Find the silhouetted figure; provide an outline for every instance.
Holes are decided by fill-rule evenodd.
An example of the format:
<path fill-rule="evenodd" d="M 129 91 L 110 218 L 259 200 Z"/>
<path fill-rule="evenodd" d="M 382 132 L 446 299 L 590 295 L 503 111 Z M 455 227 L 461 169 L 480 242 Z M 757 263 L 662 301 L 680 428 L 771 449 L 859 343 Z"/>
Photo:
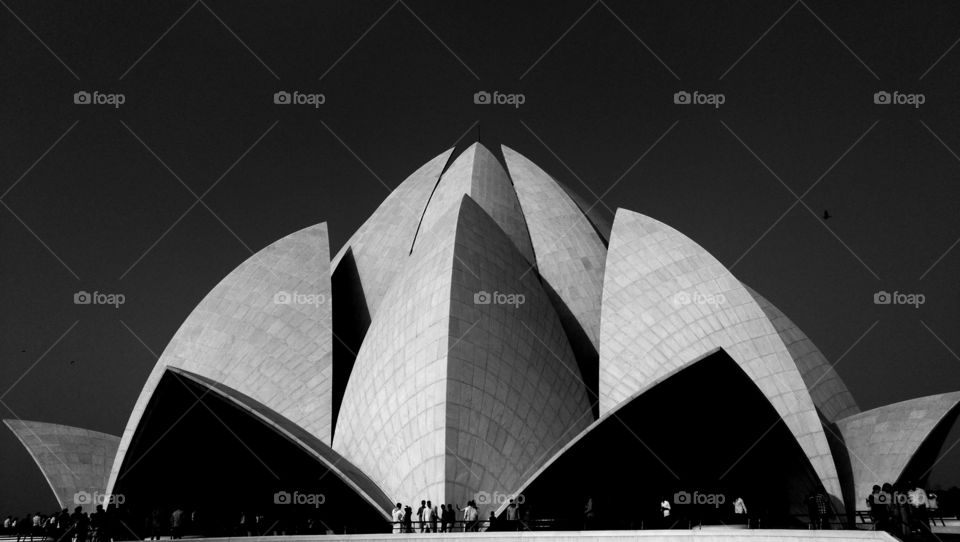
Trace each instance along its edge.
<path fill-rule="evenodd" d="M 404 510 L 404 532 L 409 533 L 414 533 L 412 523 L 413 510 L 410 506 L 406 506 Z"/>
<path fill-rule="evenodd" d="M 419 526 L 419 532 L 425 532 L 426 527 L 424 519 L 426 505 L 426 501 L 422 500 L 419 507 L 417 511 L 417 518 Z"/>
<path fill-rule="evenodd" d="M 97 505 L 94 512 L 91 516 L 90 520 L 91 536 L 92 542 L 105 542 L 104 535 L 106 528 L 106 516 L 102 505 Z"/>
<path fill-rule="evenodd" d="M 32 539 L 31 532 L 32 523 L 32 519 L 29 513 L 25 517 L 25 518 L 17 522 L 17 542 L 21 542 L 23 540 Z"/>
<path fill-rule="evenodd" d="M 594 505 L 592 497 L 588 497 L 586 503 L 584 507 L 584 513 L 583 530 L 590 530 L 595 528 L 595 514 Z M 511 499 L 511 504 L 513 504 L 513 500 Z"/>
<path fill-rule="evenodd" d="M 896 526 L 896 536 L 900 538 L 905 538 L 910 535 L 911 516 L 910 515 L 910 506 L 907 497 L 906 486 L 901 483 L 894 484 L 894 497 L 893 501 L 894 519 Z"/>
<path fill-rule="evenodd" d="M 825 209 L 823 213 L 823 219 L 826 220 L 830 219 L 833 216 L 829 214 L 828 210 Z"/>
<path fill-rule="evenodd" d="M 182 538 L 182 533 L 184 525 L 185 513 L 179 506 L 172 513 L 170 518 L 171 534 L 171 539 L 178 539 Z"/>
<path fill-rule="evenodd" d="M 71 516 L 71 529 L 76 542 L 85 542 L 87 538 L 88 521 L 86 516 L 83 512 L 81 506 L 77 506 Z"/>
<path fill-rule="evenodd" d="M 456 520 L 456 513 L 451 503 L 446 504 L 446 516 L 447 532 L 453 532 Z"/>
<path fill-rule="evenodd" d="M 162 529 L 162 513 L 159 507 L 154 507 L 151 512 L 148 522 L 148 534 L 150 540 L 159 540 Z"/>
<path fill-rule="evenodd" d="M 500 531 L 497 519 L 493 511 L 490 511 L 488 520 L 488 524 L 486 528 L 486 532 L 491 532 Z"/>
<path fill-rule="evenodd" d="M 447 532 L 447 522 L 448 516 L 445 504 L 440 504 L 439 513 L 439 526 L 440 532 Z"/>

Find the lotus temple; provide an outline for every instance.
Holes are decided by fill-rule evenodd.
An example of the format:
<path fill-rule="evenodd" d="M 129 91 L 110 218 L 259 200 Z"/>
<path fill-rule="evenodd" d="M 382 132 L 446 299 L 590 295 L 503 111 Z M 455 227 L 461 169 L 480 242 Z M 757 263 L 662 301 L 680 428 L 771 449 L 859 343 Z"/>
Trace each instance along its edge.
<path fill-rule="evenodd" d="M 5 420 L 39 466 L 62 507 L 91 509 L 105 495 L 133 510 L 185 508 L 234 521 L 238 512 L 281 508 L 277 494 L 325 496 L 317 510 L 350 532 L 389 532 L 393 504 L 477 502 L 481 518 L 504 514 L 511 497 L 523 503 L 532 517 L 581 517 L 586 499 L 593 498 L 600 516 L 632 527 L 664 497 L 679 494 L 741 496 L 768 525 L 790 526 L 812 492 L 826 494 L 837 516 L 852 518 L 875 483 L 925 479 L 959 414 L 960 392 L 922 397 L 862 412 L 829 360 L 775 303 L 739 280 L 696 241 L 654 218 L 621 208 L 610 218 L 515 150 L 476 143 L 439 153 L 402 181 L 332 258 L 325 222 L 294 232 L 257 252 L 222 279 L 196 306 L 162 352 L 119 436 L 44 422 Z"/>

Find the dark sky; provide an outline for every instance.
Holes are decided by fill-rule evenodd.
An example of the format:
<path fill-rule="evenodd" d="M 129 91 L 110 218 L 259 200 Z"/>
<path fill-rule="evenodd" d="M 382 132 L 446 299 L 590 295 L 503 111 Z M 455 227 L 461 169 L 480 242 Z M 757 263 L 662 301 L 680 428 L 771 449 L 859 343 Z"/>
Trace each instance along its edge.
<path fill-rule="evenodd" d="M 960 286 L 955 278 L 960 267 L 960 184 L 960 46 L 960 5 L 949 2 L 622 2 L 333 2 L 41 2 L 2 0 L 0 12 L 0 307 L 0 416 L 62 423 L 119 434 L 155 359 L 142 343 L 158 354 L 203 295 L 253 252 L 296 230 L 326 220 L 336 250 L 398 183 L 479 121 L 484 137 L 502 141 L 535 161 L 581 195 L 611 209 L 623 207 L 658 218 L 690 236 L 789 315 L 831 359 L 863 409 L 934 393 L 960 390 Z M 52 508 L 55 502 L 26 453 L 6 430 L 0 432 L 0 513 Z M 318 108 L 274 105 L 277 90 L 324 93 L 327 102 Z M 127 302 L 119 308 L 73 304 L 77 290 L 122 293 Z M 125 94 L 122 107 L 73 104 L 73 93 L 83 90 Z M 681 90 L 724 94 L 723 106 L 674 105 L 673 94 Z M 522 107 L 473 104 L 478 90 L 525 94 Z M 877 290 L 924 294 L 922 307 L 873 304 Z M 922 106 L 873 104 L 875 91 L 925 95 Z M 960 445 L 934 471 L 946 484 L 960 484 Z"/>

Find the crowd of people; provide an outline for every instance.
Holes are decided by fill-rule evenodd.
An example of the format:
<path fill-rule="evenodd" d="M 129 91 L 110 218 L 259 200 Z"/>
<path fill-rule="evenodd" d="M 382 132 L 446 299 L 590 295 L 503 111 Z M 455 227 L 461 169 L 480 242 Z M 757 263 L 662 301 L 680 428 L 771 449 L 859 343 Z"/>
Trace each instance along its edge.
<path fill-rule="evenodd" d="M 49 514 L 33 513 L 20 518 L 8 515 L 3 522 L 3 532 L 9 535 L 15 535 L 18 542 L 24 541 L 43 540 L 50 538 L 57 540 L 73 540 L 77 542 L 108 542 L 114 539 L 114 533 L 121 528 L 122 521 L 117 512 L 108 506 L 98 505 L 92 514 L 83 511 L 82 506 L 77 506 L 72 514 L 67 508 Z"/>
<path fill-rule="evenodd" d="M 915 533 L 925 534 L 930 532 L 930 518 L 936 516 L 939 510 L 939 497 L 934 493 L 929 493 L 917 483 L 908 482 L 906 483 L 873 485 L 871 494 L 866 498 L 866 504 L 875 529 L 885 531 L 895 536 L 903 538 Z"/>
<path fill-rule="evenodd" d="M 67 508 L 50 514 L 33 513 L 21 518 L 7 515 L 2 524 L 4 534 L 16 537 L 17 542 L 51 539 L 55 541 L 88 542 L 111 542 L 115 540 L 131 540 L 140 538 L 130 527 L 131 522 L 122 507 L 116 507 L 97 505 L 93 514 L 84 511 L 82 506 L 77 506 L 71 514 Z M 159 540 L 162 534 L 174 539 L 181 539 L 187 525 L 197 521 L 196 511 L 189 515 L 182 508 L 176 508 L 168 517 L 160 513 L 159 509 L 155 509 L 146 521 L 145 539 Z"/>
<path fill-rule="evenodd" d="M 409 505 L 398 502 L 392 511 L 392 524 L 394 533 L 410 533 L 419 532 L 424 533 L 447 532 L 512 531 L 521 530 L 521 526 L 518 503 L 512 498 L 504 512 L 504 520 L 498 519 L 494 511 L 489 511 L 489 517 L 485 522 L 481 520 L 476 500 L 469 500 L 463 508 L 449 503 L 437 506 L 429 500 L 422 500 L 416 511 Z"/>
<path fill-rule="evenodd" d="M 244 536 L 333 533 L 345 528 L 339 513 L 327 514 L 319 510 L 312 512 L 290 508 L 275 511 L 269 518 L 263 512 L 232 511 L 208 516 L 207 525 L 201 525 L 196 510 L 188 511 L 181 507 L 147 509 L 140 513 L 132 512 L 125 506 L 97 506 L 95 511 L 89 514 L 78 505 L 72 513 L 65 509 L 49 514 L 33 513 L 20 517 L 6 516 L 0 534 L 16 538 L 16 542 L 52 540 L 56 542 L 111 542 L 122 540 L 181 538 L 186 534 L 193 536 Z M 487 518 L 482 518 L 476 500 L 469 500 L 463 507 L 452 504 L 438 504 L 423 499 L 416 508 L 398 502 L 392 509 L 390 529 L 395 533 L 429 533 L 563 529 L 688 528 L 702 520 L 708 522 L 720 518 L 724 524 L 736 523 L 756 528 L 751 518 L 759 521 L 765 517 L 762 509 L 756 516 L 749 514 L 745 500 L 738 496 L 728 501 L 714 513 L 720 516 L 700 518 L 688 503 L 665 497 L 651 501 L 652 506 L 640 521 L 627 521 L 619 509 L 609 509 L 588 496 L 582 508 L 582 517 L 578 518 L 575 509 L 559 516 L 533 518 L 530 503 L 511 499 L 506 506 L 492 506 Z M 918 533 L 930 533 L 930 518 L 956 514 L 960 491 L 952 489 L 945 492 L 940 499 L 936 493 L 929 493 L 917 483 L 884 484 L 873 486 L 873 491 L 866 499 L 867 512 L 859 512 L 862 519 L 868 514 L 873 527 L 903 539 Z M 828 529 L 833 518 L 846 525 L 825 493 L 818 491 L 810 494 L 806 500 L 810 529 Z M 324 522 L 335 521 L 332 526 Z"/>

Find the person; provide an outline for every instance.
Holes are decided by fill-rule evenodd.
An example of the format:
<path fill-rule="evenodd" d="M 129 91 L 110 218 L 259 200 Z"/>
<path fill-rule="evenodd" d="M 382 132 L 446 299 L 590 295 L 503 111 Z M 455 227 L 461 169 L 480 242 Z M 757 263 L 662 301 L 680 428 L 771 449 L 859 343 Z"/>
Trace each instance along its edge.
<path fill-rule="evenodd" d="M 28 512 L 23 519 L 17 522 L 17 542 L 25 541 L 29 538 L 32 542 L 32 517 Z"/>
<path fill-rule="evenodd" d="M 453 507 L 452 503 L 447 503 L 446 508 L 447 512 L 447 517 L 446 521 L 447 525 L 447 532 L 452 532 L 456 529 L 454 529 L 456 521 L 456 513 Z"/>
<path fill-rule="evenodd" d="M 447 532 L 447 524 L 448 514 L 446 509 L 446 505 L 441 503 L 439 511 L 439 526 L 440 532 Z"/>
<path fill-rule="evenodd" d="M 182 528 L 183 528 L 185 512 L 178 506 L 172 513 L 170 518 L 171 532 L 171 539 L 178 539 L 182 538 Z"/>
<path fill-rule="evenodd" d="M 401 502 L 397 502 L 395 507 L 392 512 L 393 530 L 394 533 L 401 533 L 402 529 L 403 510 Z"/>
<path fill-rule="evenodd" d="M 422 500 L 419 507 L 417 511 L 417 520 L 419 525 L 419 529 L 420 533 L 425 532 L 425 515 L 426 501 Z"/>
<path fill-rule="evenodd" d="M 908 496 L 910 507 L 910 515 L 913 521 L 912 530 L 920 532 L 929 531 L 929 525 L 927 517 L 927 496 L 926 492 L 919 483 L 911 484 L 913 487 L 909 489 Z"/>
<path fill-rule="evenodd" d="M 43 531 L 42 533 L 43 518 L 39 512 L 35 512 L 30 522 L 31 526 L 31 534 L 30 536 L 31 542 L 35 536 L 42 539 L 44 538 Z"/>
<path fill-rule="evenodd" d="M 894 517 L 896 536 L 899 538 L 907 538 L 910 534 L 910 528 L 911 522 L 909 501 L 909 497 L 905 489 L 905 484 L 897 482 L 894 486 L 894 490 L 893 509 L 895 510 Z"/>
<path fill-rule="evenodd" d="M 63 508 L 57 517 L 57 540 L 69 540 L 68 534 L 70 531 L 71 522 L 70 521 L 70 514 L 68 508 Z"/>
<path fill-rule="evenodd" d="M 880 510 L 880 504 L 878 501 L 880 496 L 881 488 L 880 486 L 876 484 L 872 486 L 871 494 L 865 499 L 867 508 L 874 530 L 877 529 L 881 522 L 879 514 Z"/>
<path fill-rule="evenodd" d="M 427 532 L 437 533 L 437 510 L 430 500 L 426 501 L 425 519 L 427 528 Z"/>
<path fill-rule="evenodd" d="M 497 519 L 495 515 L 494 511 L 490 511 L 488 520 L 488 524 L 486 528 L 486 532 L 495 532 L 499 530 L 498 525 Z"/>
<path fill-rule="evenodd" d="M 665 497 L 661 499 L 660 508 L 663 528 L 669 528 L 670 524 L 670 518 L 672 510 L 671 505 L 668 499 Z"/>
<path fill-rule="evenodd" d="M 593 505 L 593 501 L 592 497 L 588 496 L 584 509 L 584 519 L 583 530 L 589 530 L 594 528 L 594 524 L 595 514 Z M 513 500 L 511 498 L 511 504 L 513 504 Z"/>
<path fill-rule="evenodd" d="M 938 498 L 936 493 L 930 493 L 927 498 L 927 505 L 928 519 L 931 517 L 936 518 L 938 513 Z"/>
<path fill-rule="evenodd" d="M 404 508 L 404 516 L 403 520 L 404 526 L 404 532 L 409 533 L 413 533 L 412 519 L 413 511 L 409 505 Z"/>
<path fill-rule="evenodd" d="M 506 521 L 505 530 L 512 531 L 519 531 L 519 509 L 516 500 L 511 498 L 506 509 Z"/>
<path fill-rule="evenodd" d="M 464 532 L 476 532 L 478 529 L 478 523 L 479 515 L 473 500 L 469 500 L 466 505 L 462 510 L 463 514 L 464 528 Z M 461 510 L 458 504 L 457 506 L 458 510 Z"/>
<path fill-rule="evenodd" d="M 738 496 L 733 503 L 733 507 L 735 524 L 740 524 L 749 526 L 749 521 L 747 508 L 742 497 Z"/>
<path fill-rule="evenodd" d="M 75 542 L 85 542 L 86 538 L 86 521 L 82 510 L 82 506 L 77 506 L 70 518 L 70 522 L 72 535 L 75 539 Z"/>
<path fill-rule="evenodd" d="M 149 540 L 159 540 L 162 528 L 161 511 L 159 507 L 153 507 L 148 523 Z"/>

